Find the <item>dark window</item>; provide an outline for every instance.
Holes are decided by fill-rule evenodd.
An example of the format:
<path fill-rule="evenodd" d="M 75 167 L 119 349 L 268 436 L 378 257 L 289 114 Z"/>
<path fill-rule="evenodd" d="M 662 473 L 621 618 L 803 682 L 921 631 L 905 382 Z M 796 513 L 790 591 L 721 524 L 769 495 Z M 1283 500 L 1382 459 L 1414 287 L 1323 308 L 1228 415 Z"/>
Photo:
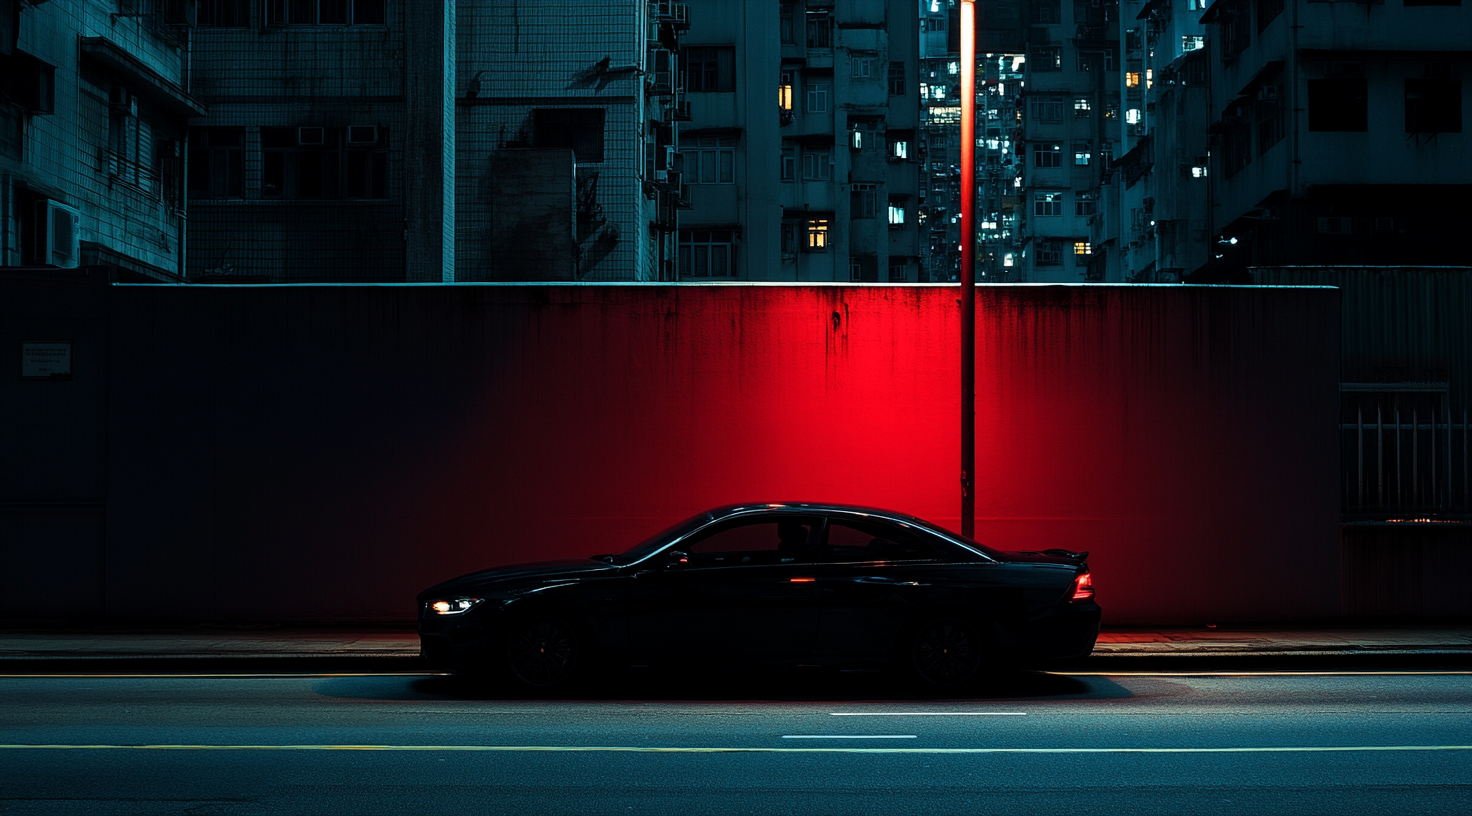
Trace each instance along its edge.
<path fill-rule="evenodd" d="M 1036 72 L 1056 72 L 1062 70 L 1061 47 L 1046 47 L 1034 46 L 1031 51 L 1030 62 L 1032 70 Z"/>
<path fill-rule="evenodd" d="M 1367 87 L 1365 78 L 1351 76 L 1311 80 L 1307 82 L 1308 89 L 1309 131 L 1366 131 L 1368 123 Z"/>
<path fill-rule="evenodd" d="M 1410 133 L 1423 133 L 1462 132 L 1462 84 L 1460 80 L 1447 78 L 1405 79 L 1405 132 Z"/>
<path fill-rule="evenodd" d="M 692 229 L 680 231 L 678 251 L 678 272 L 681 277 L 731 277 L 735 275 L 734 260 L 735 250 L 734 233 L 730 230 L 704 230 Z"/>
<path fill-rule="evenodd" d="M 338 128 L 303 127 L 299 128 L 261 128 L 262 163 L 261 197 L 291 199 L 388 198 L 386 137 L 383 129 L 366 127 Z"/>
<path fill-rule="evenodd" d="M 906 78 L 905 63 L 901 61 L 895 61 L 889 63 L 888 76 L 888 91 L 890 95 L 903 96 L 906 92 Z"/>
<path fill-rule="evenodd" d="M 914 533 L 890 524 L 869 520 L 834 520 L 829 523 L 826 545 L 818 555 L 823 561 L 844 562 L 890 560 L 937 560 L 940 556 L 935 546 Z"/>
<path fill-rule="evenodd" d="M 0 82 L 0 93 L 15 104 L 33 113 L 50 114 L 54 112 L 54 67 L 49 64 L 16 50 L 8 55 L 0 54 L 0 72 L 5 76 Z"/>
<path fill-rule="evenodd" d="M 1035 262 L 1037 266 L 1062 266 L 1062 242 L 1055 240 L 1045 240 L 1038 243 Z"/>
<path fill-rule="evenodd" d="M 876 214 L 877 202 L 876 184 L 851 184 L 850 209 L 850 215 L 852 219 L 867 218 L 874 218 Z"/>
<path fill-rule="evenodd" d="M 794 7 L 789 3 L 783 3 L 780 10 L 779 29 L 780 42 L 784 44 L 794 44 L 795 40 L 793 20 L 794 16 Z"/>
<path fill-rule="evenodd" d="M 605 108 L 577 108 L 549 109 L 533 110 L 533 147 L 541 149 L 567 148 L 573 150 L 577 163 L 597 163 L 604 161 L 604 130 Z"/>
<path fill-rule="evenodd" d="M 1256 118 L 1258 145 L 1258 154 L 1262 155 L 1270 148 L 1283 139 L 1285 132 L 1285 114 L 1282 102 L 1282 84 L 1269 84 L 1260 89 L 1256 106 Z"/>
<path fill-rule="evenodd" d="M 1032 22 L 1038 24 L 1056 24 L 1061 22 L 1061 12 L 1059 0 L 1036 0 L 1031 4 L 1032 16 Z"/>
<path fill-rule="evenodd" d="M 807 11 L 806 16 L 806 44 L 808 48 L 829 48 L 831 44 L 831 17 L 827 11 Z"/>
<path fill-rule="evenodd" d="M 268 25 L 380 25 L 386 22 L 385 0 L 266 0 L 266 21 Z"/>
<path fill-rule="evenodd" d="M 692 567 L 710 567 L 769 564 L 806 560 L 811 551 L 814 535 L 820 526 L 820 520 L 813 517 L 794 517 L 779 521 L 768 518 L 754 521 L 737 521 L 720 526 L 714 531 L 681 545 L 690 556 Z"/>
<path fill-rule="evenodd" d="M 1249 164 L 1252 158 L 1251 145 L 1251 130 L 1244 124 L 1228 132 L 1224 141 L 1224 172 L 1227 177 L 1231 177 Z"/>
<path fill-rule="evenodd" d="M 1251 37 L 1250 16 L 1246 0 L 1241 0 L 1224 10 L 1219 28 L 1222 34 L 1222 62 L 1230 62 L 1248 46 Z M 1220 0 L 1225 3 L 1230 0 Z"/>
<path fill-rule="evenodd" d="M 690 92 L 731 92 L 735 90 L 734 47 L 692 47 L 685 50 L 686 82 L 686 90 Z"/>
<path fill-rule="evenodd" d="M 1266 30 L 1273 20 L 1280 15 L 1284 7 L 1284 0 L 1255 0 L 1256 29 L 1260 33 Z"/>
<path fill-rule="evenodd" d="M 1040 168 L 1052 168 L 1061 167 L 1061 145 L 1055 143 L 1033 144 L 1034 166 Z"/>
<path fill-rule="evenodd" d="M 242 198 L 244 128 L 192 128 L 189 140 L 188 193 L 191 198 Z"/>
<path fill-rule="evenodd" d="M 202 27 L 212 27 L 229 28 L 250 27 L 250 0 L 200 0 L 197 9 L 197 24 Z"/>
<path fill-rule="evenodd" d="M 1461 0 L 1403 0 L 1403 6 L 1461 6 Z"/>

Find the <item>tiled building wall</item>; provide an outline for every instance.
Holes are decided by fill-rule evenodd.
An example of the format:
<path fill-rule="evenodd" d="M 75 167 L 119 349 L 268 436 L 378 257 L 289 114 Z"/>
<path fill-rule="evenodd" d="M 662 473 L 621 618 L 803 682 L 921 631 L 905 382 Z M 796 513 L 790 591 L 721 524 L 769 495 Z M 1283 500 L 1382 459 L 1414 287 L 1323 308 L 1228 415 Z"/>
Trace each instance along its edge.
<path fill-rule="evenodd" d="M 633 70 L 644 62 L 644 0 L 521 0 L 517 4 L 488 0 L 459 0 L 456 27 L 457 60 L 456 183 L 457 280 L 486 280 L 491 214 L 487 192 L 496 180 L 489 175 L 491 153 L 506 147 L 532 146 L 532 115 L 537 108 L 604 108 L 603 161 L 578 163 L 580 280 L 647 280 L 651 278 L 647 204 L 640 185 L 644 79 Z"/>
<path fill-rule="evenodd" d="M 0 175 L 7 176 L 2 266 L 23 264 L 16 207 L 24 205 L 18 187 L 80 209 L 84 262 L 113 261 L 138 269 L 170 273 L 177 271 L 179 222 L 160 182 L 149 173 L 115 173 L 104 152 L 109 142 L 109 91 L 118 80 L 99 68 L 79 61 L 81 37 L 105 37 L 165 79 L 179 84 L 184 50 L 149 18 L 114 17 L 115 3 L 97 0 L 21 5 L 17 49 L 54 67 L 54 108 L 52 113 L 25 115 L 20 155 L 0 155 Z M 127 152 L 149 171 L 155 167 L 155 149 L 160 140 L 182 138 L 183 119 L 141 97 Z"/>
<path fill-rule="evenodd" d="M 405 15 L 415 9 L 412 3 L 388 3 L 386 25 L 320 26 L 267 26 L 261 4 L 253 4 L 249 27 L 195 29 L 193 79 L 196 94 L 210 105 L 210 115 L 195 126 L 245 128 L 241 197 L 190 198 L 189 275 L 246 276 L 280 282 L 347 281 L 403 281 L 406 275 L 406 162 L 423 147 L 407 142 Z M 295 200 L 263 197 L 261 128 L 314 126 L 341 128 L 374 124 L 384 135 L 388 153 L 387 198 Z"/>

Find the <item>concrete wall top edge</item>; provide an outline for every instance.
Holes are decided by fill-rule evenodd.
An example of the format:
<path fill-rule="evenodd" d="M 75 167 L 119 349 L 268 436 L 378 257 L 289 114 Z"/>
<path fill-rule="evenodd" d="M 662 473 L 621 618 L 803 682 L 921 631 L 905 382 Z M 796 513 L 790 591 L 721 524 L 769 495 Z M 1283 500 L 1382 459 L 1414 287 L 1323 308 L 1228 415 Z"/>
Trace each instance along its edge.
<path fill-rule="evenodd" d="M 568 288 L 590 287 L 605 288 L 629 287 L 642 288 L 729 288 L 752 287 L 888 289 L 927 289 L 960 287 L 960 283 L 863 283 L 841 282 L 777 282 L 755 281 L 683 283 L 616 281 L 554 282 L 466 282 L 448 283 L 426 282 L 391 283 L 322 283 L 228 284 L 146 283 L 112 283 L 111 286 L 127 288 L 169 288 L 246 290 L 273 288 L 336 288 L 349 287 L 372 288 L 398 287 L 437 288 L 505 288 L 559 287 Z M 978 285 L 976 289 L 1018 289 L 1051 287 L 1099 290 L 1170 289 L 1184 290 L 1273 289 L 1337 289 L 1341 287 L 1324 285 L 1249 285 L 1160 283 L 1152 284 L 1046 283 L 1003 283 Z"/>

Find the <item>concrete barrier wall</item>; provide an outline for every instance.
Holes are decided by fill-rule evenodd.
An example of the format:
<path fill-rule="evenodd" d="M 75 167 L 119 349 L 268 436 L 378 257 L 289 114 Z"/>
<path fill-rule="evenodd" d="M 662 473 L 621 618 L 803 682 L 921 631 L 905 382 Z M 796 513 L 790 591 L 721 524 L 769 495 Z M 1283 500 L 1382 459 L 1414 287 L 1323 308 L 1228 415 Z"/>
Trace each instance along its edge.
<path fill-rule="evenodd" d="M 958 527 L 958 289 L 951 287 L 460 285 L 457 286 L 109 287 L 104 613 L 113 619 L 409 619 L 415 591 L 441 579 L 492 564 L 618 551 L 679 517 L 732 500 L 822 500 L 887 506 Z M 1088 549 L 1108 623 L 1326 620 L 1340 613 L 1337 460 L 1338 300 L 1333 289 L 998 286 L 978 290 L 978 537 L 998 547 Z M 44 538 L 6 545 L 45 549 Z"/>

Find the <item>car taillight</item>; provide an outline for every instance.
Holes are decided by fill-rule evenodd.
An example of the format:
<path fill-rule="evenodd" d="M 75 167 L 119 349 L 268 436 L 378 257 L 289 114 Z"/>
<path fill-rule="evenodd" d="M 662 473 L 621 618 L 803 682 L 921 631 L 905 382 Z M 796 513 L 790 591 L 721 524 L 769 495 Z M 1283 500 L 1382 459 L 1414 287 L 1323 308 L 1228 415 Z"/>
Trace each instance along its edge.
<path fill-rule="evenodd" d="M 1072 588 L 1071 601 L 1076 601 L 1091 600 L 1094 595 L 1094 590 L 1090 573 L 1084 573 L 1076 576 L 1073 583 Z"/>

